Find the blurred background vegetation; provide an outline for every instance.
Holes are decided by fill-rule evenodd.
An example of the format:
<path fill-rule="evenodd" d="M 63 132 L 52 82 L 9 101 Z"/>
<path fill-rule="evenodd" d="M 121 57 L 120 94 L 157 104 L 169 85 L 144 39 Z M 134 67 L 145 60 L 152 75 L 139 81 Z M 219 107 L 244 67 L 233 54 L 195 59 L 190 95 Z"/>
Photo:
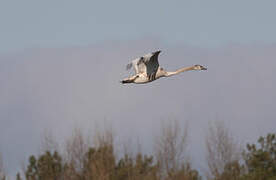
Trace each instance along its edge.
<path fill-rule="evenodd" d="M 150 154 L 143 153 L 140 148 L 137 152 L 132 151 L 129 144 L 124 144 L 124 152 L 115 152 L 116 148 L 114 142 L 114 131 L 110 128 L 100 131 L 94 134 L 93 138 L 86 137 L 80 129 L 76 129 L 72 132 L 72 136 L 68 138 L 64 144 L 57 143 L 54 136 L 50 134 L 45 135 L 42 140 L 41 152 L 36 155 L 29 156 L 27 164 L 23 165 L 21 170 L 15 176 L 17 180 L 25 179 L 30 180 L 199 180 L 203 179 L 214 180 L 276 180 L 276 133 L 268 134 L 264 137 L 260 137 L 255 144 L 248 144 L 244 147 L 237 142 L 231 132 L 222 122 L 218 121 L 209 124 L 209 128 L 205 137 L 206 157 L 206 166 L 208 170 L 204 172 L 193 168 L 192 164 L 186 151 L 188 144 L 188 125 L 181 127 L 177 121 L 171 121 L 161 127 L 160 133 L 155 139 L 154 153 Z M 10 179 L 5 173 L 4 164 L 0 153 L 0 180 Z"/>

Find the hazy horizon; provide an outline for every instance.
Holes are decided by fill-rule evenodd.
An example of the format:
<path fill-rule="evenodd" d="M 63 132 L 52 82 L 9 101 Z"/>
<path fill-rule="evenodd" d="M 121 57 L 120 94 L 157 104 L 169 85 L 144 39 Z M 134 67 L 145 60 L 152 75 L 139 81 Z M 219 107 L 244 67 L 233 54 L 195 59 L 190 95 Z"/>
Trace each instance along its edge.
<path fill-rule="evenodd" d="M 275 102 L 276 36 L 275 9 L 276 1 L 267 1 L 261 2 L 256 0 L 232 1 L 221 1 L 217 0 L 207 1 L 147 1 L 143 0 L 134 2 L 120 0 L 112 2 L 102 1 L 75 1 L 71 0 L 53 1 L 43 1 L 27 0 L 25 1 L 6 1 L 0 3 L 0 85 L 0 151 L 3 155 L 5 168 L 9 175 L 15 174 L 23 160 L 39 149 L 41 137 L 45 131 L 51 131 L 60 142 L 67 138 L 75 127 L 83 127 L 86 132 L 93 128 L 95 121 L 100 122 L 105 121 L 113 126 L 120 139 L 131 136 L 139 137 L 146 150 L 150 151 L 152 139 L 162 121 L 168 121 L 175 118 L 182 122 L 189 121 L 189 152 L 193 165 L 198 168 L 204 167 L 204 136 L 209 121 L 222 120 L 241 143 L 255 142 L 259 136 L 275 131 Z M 148 84 L 140 85 L 123 85 L 118 82 L 130 74 L 125 69 L 126 64 L 135 58 L 156 50 L 162 50 L 159 59 L 160 65 L 167 70 L 173 70 L 182 67 L 201 63 L 209 69 L 205 72 L 187 72 L 171 78 L 164 78 Z"/>
<path fill-rule="evenodd" d="M 59 142 L 67 138 L 75 127 L 81 127 L 88 133 L 96 123 L 104 122 L 112 125 L 120 140 L 124 141 L 128 138 L 139 139 L 147 152 L 151 151 L 152 139 L 160 127 L 161 122 L 176 119 L 182 123 L 189 121 L 189 149 L 188 153 L 194 166 L 204 168 L 204 139 L 209 122 L 217 120 L 223 121 L 241 143 L 255 142 L 258 137 L 274 130 L 275 121 L 275 95 L 276 85 L 274 81 L 275 58 L 276 46 L 226 46 L 221 48 L 205 49 L 186 46 L 167 47 L 160 41 L 150 40 L 144 45 L 145 40 L 140 41 L 133 41 L 130 48 L 128 42 L 118 43 L 116 47 L 110 45 L 86 47 L 87 48 L 36 49 L 20 54 L 2 57 L 0 79 L 2 86 L 0 95 L 1 99 L 1 150 L 3 154 L 5 166 L 9 173 L 13 173 L 30 154 L 38 152 L 41 140 L 45 131 L 51 131 Z M 205 72 L 187 72 L 171 78 L 164 78 L 148 84 L 140 85 L 123 85 L 118 82 L 131 73 L 124 70 L 125 66 L 131 59 L 157 49 L 162 49 L 159 59 L 160 65 L 168 70 L 174 70 L 178 68 L 195 64 L 203 64 L 209 69 Z"/>

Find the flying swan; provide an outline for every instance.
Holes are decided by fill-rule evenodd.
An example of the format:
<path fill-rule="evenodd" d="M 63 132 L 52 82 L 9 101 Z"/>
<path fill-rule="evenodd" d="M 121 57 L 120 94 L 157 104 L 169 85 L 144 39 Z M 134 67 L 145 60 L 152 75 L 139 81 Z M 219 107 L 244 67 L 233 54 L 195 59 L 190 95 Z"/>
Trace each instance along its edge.
<path fill-rule="evenodd" d="M 135 73 L 136 74 L 128 78 L 124 79 L 120 82 L 124 84 L 127 83 L 135 83 L 137 84 L 148 83 L 158 79 L 162 77 L 169 77 L 178 74 L 182 72 L 193 70 L 206 70 L 208 69 L 200 65 L 196 65 L 189 67 L 185 67 L 177 70 L 173 72 L 168 72 L 159 66 L 158 57 L 161 51 L 157 51 L 145 55 L 139 58 L 135 59 L 129 64 L 128 64 L 126 68 L 128 70 L 132 68 L 133 66 Z"/>

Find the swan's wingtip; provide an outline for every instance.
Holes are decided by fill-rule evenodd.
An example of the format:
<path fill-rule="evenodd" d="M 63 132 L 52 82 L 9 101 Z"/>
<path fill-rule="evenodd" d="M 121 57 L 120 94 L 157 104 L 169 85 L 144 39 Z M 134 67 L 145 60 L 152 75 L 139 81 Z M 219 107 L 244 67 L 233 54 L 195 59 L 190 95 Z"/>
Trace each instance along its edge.
<path fill-rule="evenodd" d="M 161 50 L 157 50 L 157 51 L 152 52 L 152 54 L 157 54 L 161 53 Z"/>

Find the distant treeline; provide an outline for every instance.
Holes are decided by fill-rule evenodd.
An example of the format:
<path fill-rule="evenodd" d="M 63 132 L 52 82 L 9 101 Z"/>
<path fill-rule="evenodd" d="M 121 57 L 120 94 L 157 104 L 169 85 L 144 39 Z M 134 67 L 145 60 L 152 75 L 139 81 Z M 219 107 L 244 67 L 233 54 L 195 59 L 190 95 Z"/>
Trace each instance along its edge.
<path fill-rule="evenodd" d="M 78 130 L 74 131 L 61 150 L 59 145 L 52 136 L 45 136 L 42 142 L 42 152 L 36 156 L 32 155 L 28 158 L 28 162 L 16 176 L 17 180 L 23 179 L 32 180 L 198 180 L 202 179 L 219 180 L 276 180 L 276 134 L 269 134 L 265 137 L 260 137 L 255 144 L 247 144 L 244 148 L 239 145 L 232 135 L 227 127 L 221 122 L 211 123 L 205 138 L 207 170 L 200 175 L 198 170 L 192 167 L 186 152 L 188 133 L 188 129 L 186 125 L 182 128 L 177 121 L 173 121 L 162 126 L 160 134 L 155 140 L 154 153 L 150 156 L 140 151 L 135 152 L 131 151 L 127 143 L 124 147 L 124 152 L 120 152 L 121 155 L 116 155 L 114 148 L 114 132 L 110 129 L 96 133 L 93 139 L 93 143 L 83 135 L 82 131 Z M 5 174 L 2 161 L 0 155 L 0 180 L 10 179 Z"/>

